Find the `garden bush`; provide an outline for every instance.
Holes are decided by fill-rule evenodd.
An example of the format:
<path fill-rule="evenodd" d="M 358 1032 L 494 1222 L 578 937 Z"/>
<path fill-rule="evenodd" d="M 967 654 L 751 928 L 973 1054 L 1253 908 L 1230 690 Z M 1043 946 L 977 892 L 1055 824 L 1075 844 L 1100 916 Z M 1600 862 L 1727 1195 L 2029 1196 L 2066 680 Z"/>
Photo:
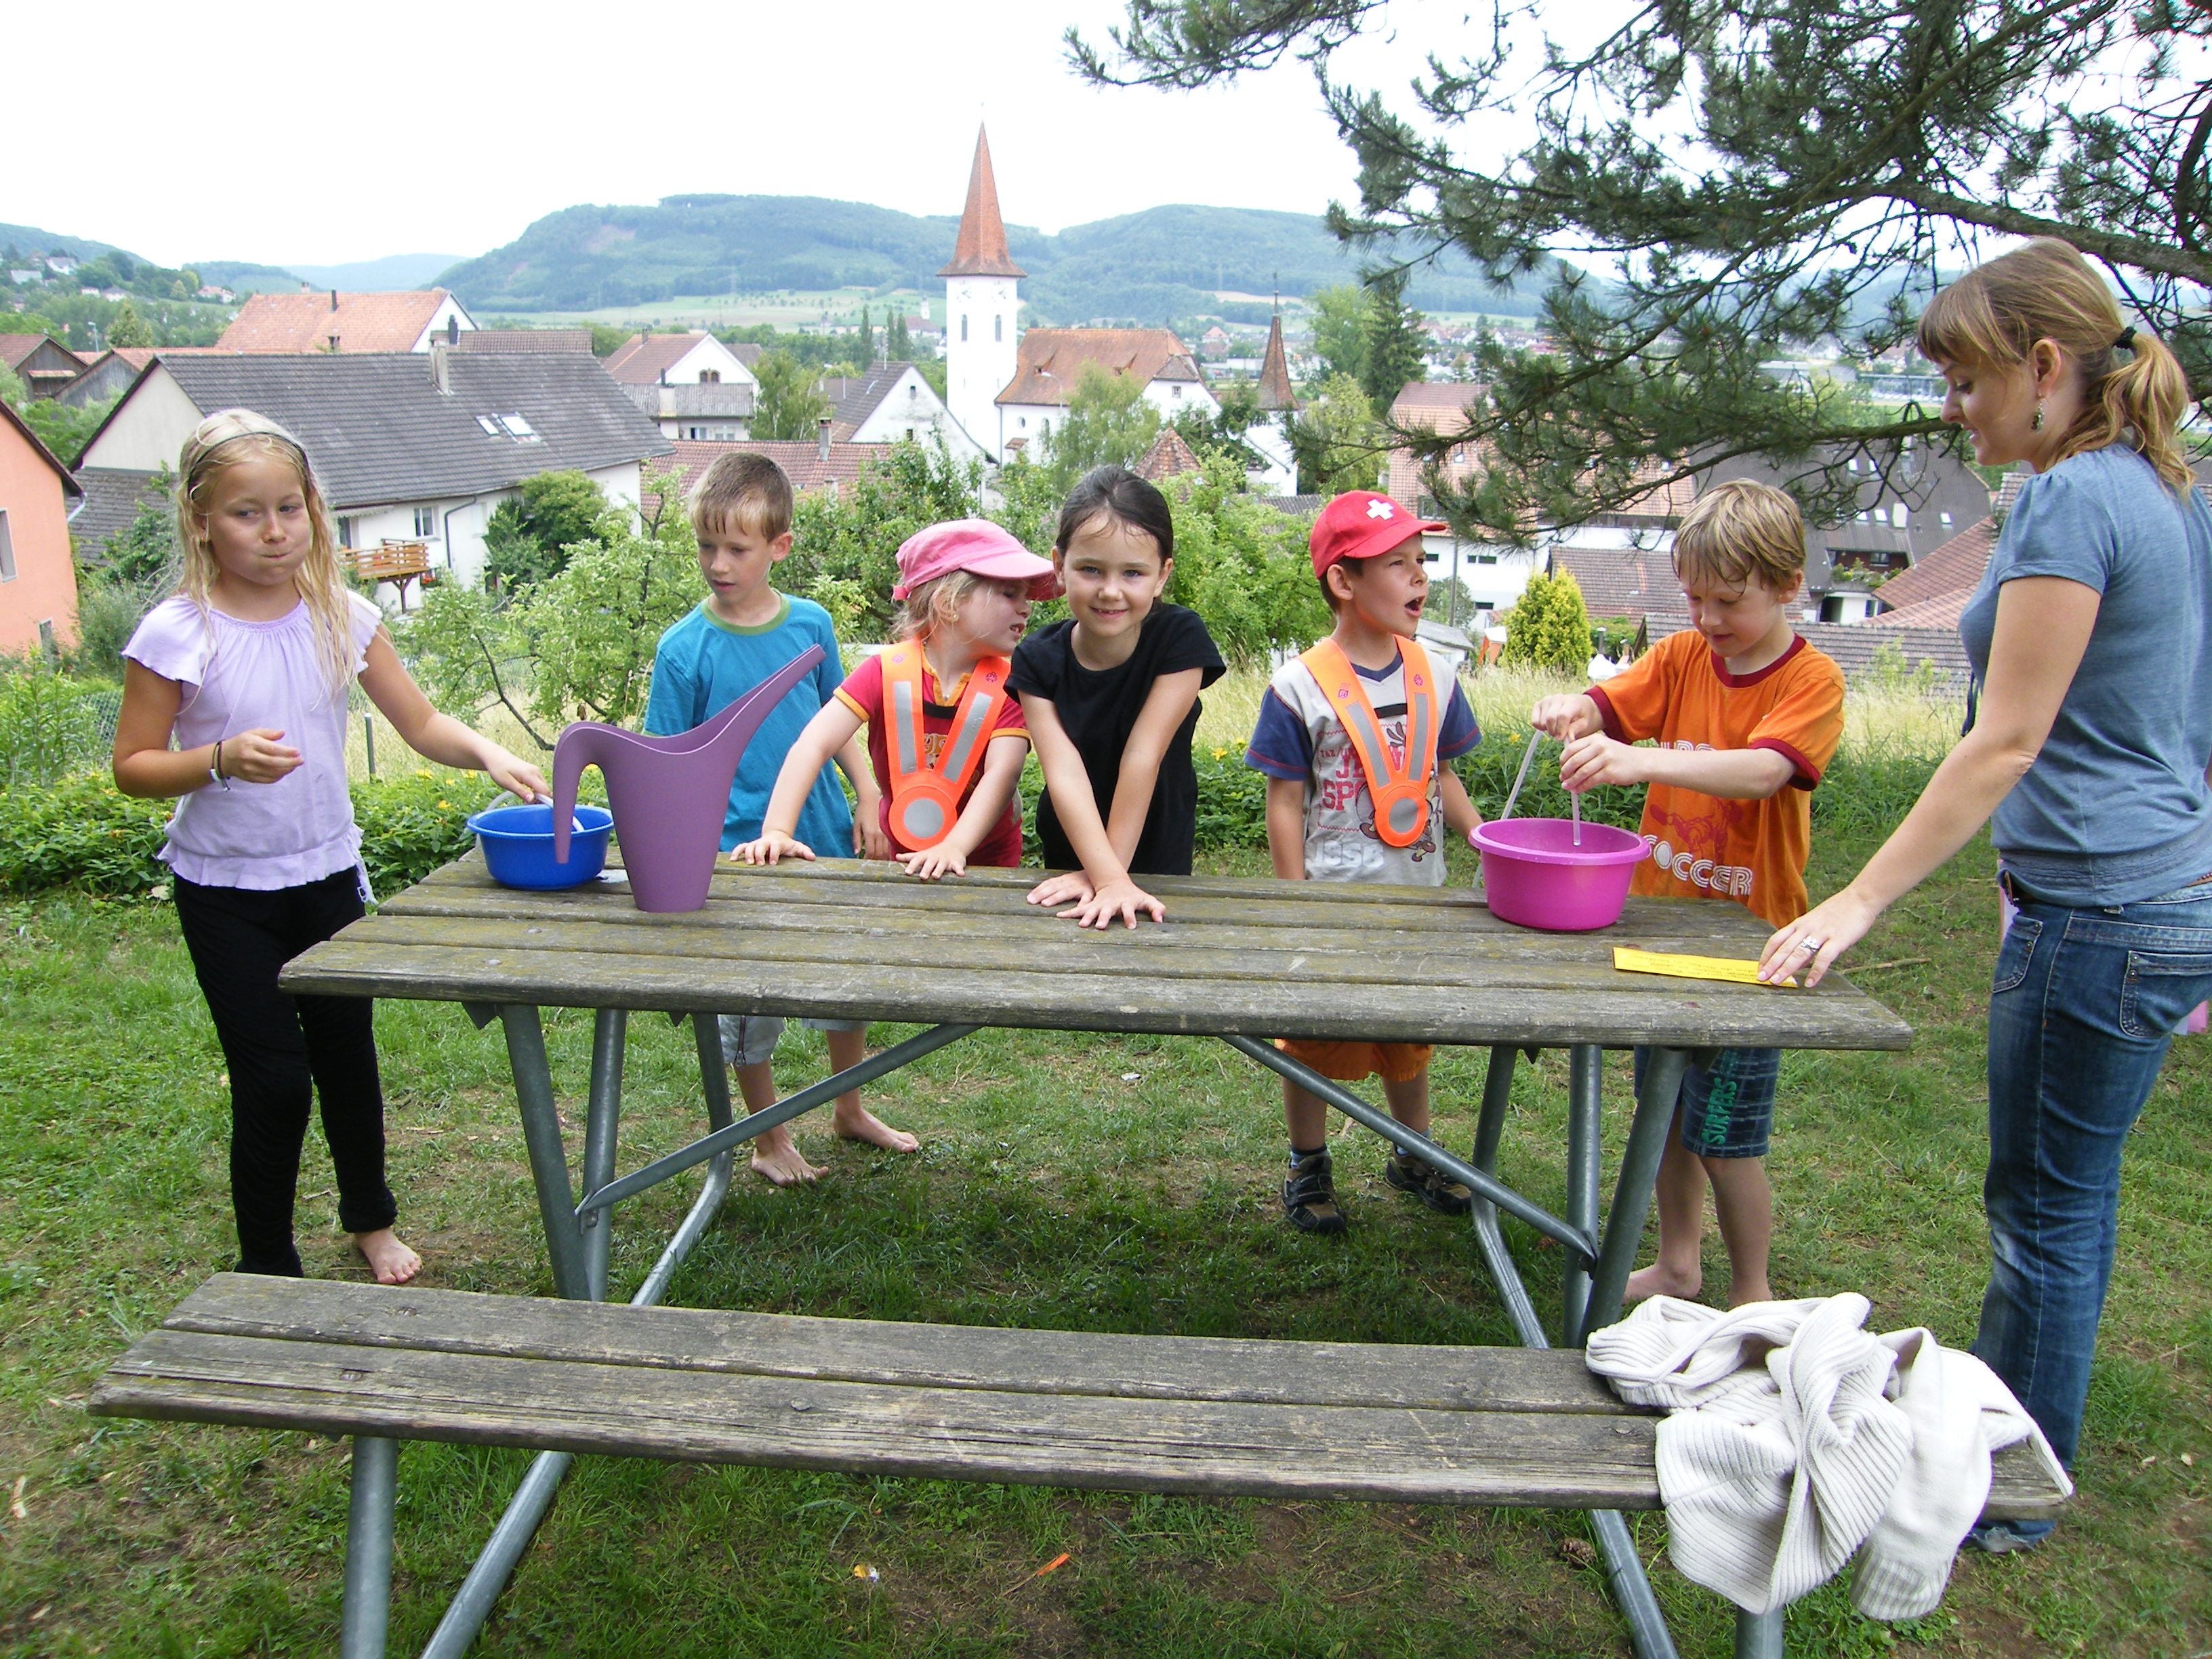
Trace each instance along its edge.
<path fill-rule="evenodd" d="M 45 784 L 98 763 L 112 740 L 119 690 L 112 684 L 83 682 L 58 673 L 48 662 L 35 657 L 0 661 L 0 789 L 27 784 Z"/>

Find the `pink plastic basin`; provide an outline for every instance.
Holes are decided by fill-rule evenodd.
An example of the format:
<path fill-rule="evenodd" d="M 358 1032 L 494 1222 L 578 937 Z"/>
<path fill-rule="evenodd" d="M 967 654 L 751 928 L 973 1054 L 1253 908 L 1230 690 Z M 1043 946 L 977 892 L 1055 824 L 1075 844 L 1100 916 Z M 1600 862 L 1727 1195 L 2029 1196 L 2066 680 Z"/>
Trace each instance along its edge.
<path fill-rule="evenodd" d="M 1575 845 L 1572 821 L 1555 818 L 1524 818 L 1484 823 L 1474 836 L 1482 854 L 1487 904 L 1493 914 L 1516 925 L 1547 931 L 1588 931 L 1607 927 L 1620 918 L 1636 865 L 1650 855 L 1640 836 L 1613 827 L 1584 822 L 1580 846 Z"/>

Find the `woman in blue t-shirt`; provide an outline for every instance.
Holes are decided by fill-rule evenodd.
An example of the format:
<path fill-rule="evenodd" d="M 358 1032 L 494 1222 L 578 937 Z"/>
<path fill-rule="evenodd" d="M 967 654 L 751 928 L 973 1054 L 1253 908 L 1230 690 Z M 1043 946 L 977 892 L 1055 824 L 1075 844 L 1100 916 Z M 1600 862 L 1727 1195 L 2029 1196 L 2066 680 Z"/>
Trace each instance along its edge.
<path fill-rule="evenodd" d="M 2076 1451 L 2094 1339 L 2114 1254 L 2122 1146 L 2160 1069 L 2172 1032 L 2212 985 L 2212 514 L 2193 487 L 2175 435 L 2189 395 L 2182 369 L 2163 343 L 2123 321 L 2105 281 L 2070 245 L 2046 238 L 1980 266 L 1938 295 L 1920 320 L 1917 343 L 1949 383 L 1943 418 L 1970 434 L 1978 463 L 2031 471 L 1960 623 L 1981 691 L 1977 718 L 1899 827 L 1850 885 L 1770 940 L 1761 971 L 1771 979 L 1810 962 L 1809 985 L 1879 916 L 1990 822 L 2005 890 L 2020 908 L 1997 956 L 1989 1024 L 1990 1160 L 1984 1193 L 1995 1258 L 1975 1350 L 2011 1387 L 2069 1466 Z M 1994 1551 L 2027 1547 L 2050 1528 L 2044 1523 L 1985 1523 L 1973 1539 Z"/>

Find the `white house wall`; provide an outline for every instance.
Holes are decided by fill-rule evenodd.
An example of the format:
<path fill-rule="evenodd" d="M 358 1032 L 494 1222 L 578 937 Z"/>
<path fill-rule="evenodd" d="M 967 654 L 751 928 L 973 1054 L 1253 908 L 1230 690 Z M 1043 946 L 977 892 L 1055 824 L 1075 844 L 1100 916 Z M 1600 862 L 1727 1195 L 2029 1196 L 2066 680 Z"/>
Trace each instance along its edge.
<path fill-rule="evenodd" d="M 462 332 L 475 331 L 477 326 L 456 298 L 449 295 L 441 302 L 410 350 L 418 353 L 427 352 L 434 341 L 446 337 L 450 324 Z"/>
<path fill-rule="evenodd" d="M 1423 536 L 1424 561 L 1431 580 L 1440 584 L 1456 575 L 1477 609 L 1504 610 L 1516 603 L 1545 556 L 1536 550 L 1502 547 L 1496 544 L 1460 541 L 1448 534 L 1433 532 Z"/>
<path fill-rule="evenodd" d="M 662 377 L 667 384 L 713 384 L 705 376 L 718 374 L 720 384 L 758 386 L 757 379 L 730 349 L 710 333 L 703 337 Z"/>
<path fill-rule="evenodd" d="M 1156 380 L 1147 383 L 1144 392 L 1146 400 L 1160 411 L 1164 419 L 1171 420 L 1191 408 L 1201 408 L 1209 418 L 1219 414 L 1219 404 L 1205 385 L 1198 381 L 1166 380 Z"/>
<path fill-rule="evenodd" d="M 355 548 L 374 548 L 386 539 L 398 541 L 426 540 L 431 568 L 471 588 L 481 586 L 487 552 L 485 533 L 489 518 L 501 502 L 519 496 L 520 488 L 509 488 L 459 499 L 351 507 L 337 515 L 349 522 Z M 586 476 L 599 487 L 612 506 L 635 510 L 641 495 L 641 469 L 636 462 L 586 471 Z M 432 511 L 434 528 L 429 537 L 417 537 L 415 527 L 416 510 L 427 507 Z M 396 608 L 397 590 L 386 583 L 380 586 L 379 598 L 387 609 Z"/>
<path fill-rule="evenodd" d="M 1004 441 L 1022 434 L 1011 421 L 1002 421 L 996 398 L 1015 378 L 1020 325 L 1017 278 L 975 276 L 951 277 L 946 280 L 947 313 L 945 352 L 948 380 L 946 404 L 953 419 L 995 459 Z"/>
<path fill-rule="evenodd" d="M 1250 470 L 1247 475 L 1255 492 L 1265 495 L 1286 495 L 1296 493 L 1297 469 L 1287 433 L 1287 416 L 1267 416 L 1248 429 L 1243 441 L 1262 458 L 1263 465 Z"/>
<path fill-rule="evenodd" d="M 939 437 L 955 459 L 964 462 L 982 453 L 981 445 L 957 422 L 930 386 L 916 370 L 908 368 L 848 440 L 856 443 L 893 443 L 909 439 L 927 444 Z"/>
<path fill-rule="evenodd" d="M 182 445 L 203 416 L 164 366 L 157 363 L 114 415 L 78 464 L 82 466 L 149 471 L 177 465 Z"/>

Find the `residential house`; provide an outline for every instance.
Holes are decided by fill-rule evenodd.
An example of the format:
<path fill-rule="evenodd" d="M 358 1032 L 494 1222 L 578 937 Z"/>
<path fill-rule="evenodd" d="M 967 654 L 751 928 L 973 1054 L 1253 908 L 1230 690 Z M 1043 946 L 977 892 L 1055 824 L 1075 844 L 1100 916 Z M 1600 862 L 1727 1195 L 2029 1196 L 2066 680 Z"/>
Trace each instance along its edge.
<path fill-rule="evenodd" d="M 641 410 L 672 440 L 698 441 L 742 440 L 748 436 L 759 388 L 757 378 L 740 355 L 708 332 L 634 335 L 604 361 L 606 372 Z"/>
<path fill-rule="evenodd" d="M 0 654 L 19 654 L 39 649 L 52 651 L 73 646 L 76 638 L 76 582 L 69 530 L 69 501 L 82 495 L 76 482 L 13 409 L 0 402 Z"/>
<path fill-rule="evenodd" d="M 593 352 L 592 333 L 589 328 L 479 328 L 460 332 L 450 342 L 456 349 L 467 352 L 523 353 L 563 353 L 591 356 Z"/>
<path fill-rule="evenodd" d="M 1018 283 L 1026 274 L 1012 258 L 999 204 L 986 135 L 980 128 L 968 193 L 952 259 L 938 274 L 947 282 L 946 356 L 949 413 L 988 458 L 1000 459 L 1016 445 L 1042 444 L 1065 419 L 1066 407 L 1085 371 L 1092 368 L 1139 382 L 1146 398 L 1168 418 L 1194 407 L 1215 416 L 1219 408 L 1194 355 L 1175 334 L 1165 329 L 1021 329 Z"/>
<path fill-rule="evenodd" d="M 89 361 L 45 333 L 0 334 L 0 362 L 20 379 L 33 398 L 52 398 L 83 371 Z"/>
<path fill-rule="evenodd" d="M 1398 430 L 1449 434 L 1467 428 L 1486 398 L 1486 387 L 1477 383 L 1409 381 L 1401 388 L 1388 412 L 1389 423 Z M 1385 492 L 1394 499 L 1425 514 L 1433 507 L 1434 496 L 1429 483 L 1431 468 L 1448 487 L 1462 487 L 1471 482 L 1481 469 L 1476 445 L 1462 441 L 1433 461 L 1419 458 L 1410 445 L 1398 444 L 1389 452 Z"/>
<path fill-rule="evenodd" d="M 713 461 L 728 453 L 763 455 L 781 466 L 799 495 L 824 489 L 833 494 L 857 480 L 864 470 L 889 462 L 896 446 L 890 443 L 838 441 L 832 439 L 826 422 L 815 441 L 676 441 L 672 459 L 665 465 L 679 478 L 680 492 L 686 496 Z M 650 514 L 656 505 L 649 497 L 644 509 Z"/>
<path fill-rule="evenodd" d="M 70 532 L 80 568 L 108 563 L 111 542 L 137 524 L 142 512 L 150 510 L 173 520 L 175 507 L 173 475 L 168 472 L 79 466 L 73 476 L 82 492 L 82 501 L 70 518 Z"/>
<path fill-rule="evenodd" d="M 219 339 L 217 349 L 228 352 L 292 354 L 319 352 L 338 354 L 424 353 L 440 336 L 449 341 L 477 326 L 457 299 L 441 288 L 428 290 L 391 293 L 309 292 L 251 295 Z"/>
<path fill-rule="evenodd" d="M 121 396 L 156 355 L 155 348 L 112 348 L 94 356 L 76 378 L 65 383 L 54 395 L 63 404 L 82 408 Z"/>
<path fill-rule="evenodd" d="M 869 445 L 910 440 L 927 444 L 940 441 L 954 458 L 963 461 L 981 456 L 981 447 L 951 415 L 945 403 L 913 363 L 894 362 L 878 365 L 863 375 L 824 377 L 817 388 L 831 404 L 832 441 Z"/>
<path fill-rule="evenodd" d="M 584 471 L 618 505 L 637 504 L 641 463 L 669 456 L 674 448 L 590 357 L 577 354 L 461 352 L 439 343 L 428 354 L 203 354 L 161 352 L 94 434 L 82 459 L 83 467 L 148 474 L 173 465 L 185 435 L 208 412 L 241 406 L 264 412 L 297 434 L 312 459 L 344 546 L 368 550 L 388 540 L 428 543 L 433 569 L 473 585 L 482 575 L 485 520 L 529 478 L 556 469 Z"/>
<path fill-rule="evenodd" d="M 1176 428 L 1164 428 L 1144 457 L 1140 458 L 1133 469 L 1138 477 L 1155 483 L 1170 477 L 1202 471 L 1202 464 Z"/>

